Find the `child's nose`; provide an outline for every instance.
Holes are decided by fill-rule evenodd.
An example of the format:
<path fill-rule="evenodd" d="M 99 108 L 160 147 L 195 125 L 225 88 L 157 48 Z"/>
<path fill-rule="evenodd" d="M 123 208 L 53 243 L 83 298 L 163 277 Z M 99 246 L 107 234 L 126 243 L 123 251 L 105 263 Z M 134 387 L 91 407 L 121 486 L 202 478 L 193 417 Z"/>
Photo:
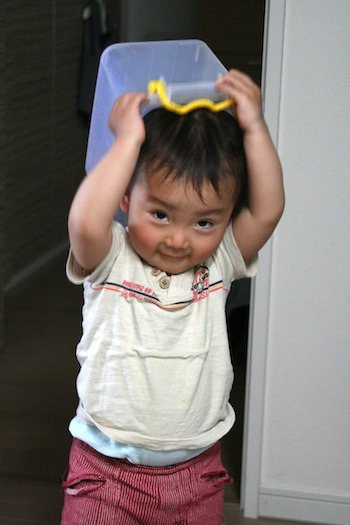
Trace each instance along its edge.
<path fill-rule="evenodd" d="M 168 246 L 174 249 L 183 249 L 187 247 L 188 243 L 186 234 L 184 230 L 180 229 L 173 229 L 170 234 L 167 238 L 166 243 Z"/>

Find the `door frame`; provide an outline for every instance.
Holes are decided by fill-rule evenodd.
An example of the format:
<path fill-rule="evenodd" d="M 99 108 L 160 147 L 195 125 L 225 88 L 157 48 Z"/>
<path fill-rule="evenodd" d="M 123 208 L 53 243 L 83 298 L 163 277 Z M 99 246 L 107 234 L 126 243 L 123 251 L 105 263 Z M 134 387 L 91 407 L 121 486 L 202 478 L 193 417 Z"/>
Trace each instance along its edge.
<path fill-rule="evenodd" d="M 251 293 L 250 310 L 250 316 L 245 403 L 242 468 L 241 499 L 240 503 L 245 517 L 254 518 L 258 517 L 259 507 L 259 493 L 261 478 L 264 402 L 268 341 L 270 286 L 273 240 L 272 238 L 259 253 L 259 269 L 258 276 L 253 280 Z M 265 9 L 262 72 L 262 88 L 265 120 L 266 119 L 273 140 L 278 150 L 278 140 L 284 41 L 286 0 L 266 0 Z"/>

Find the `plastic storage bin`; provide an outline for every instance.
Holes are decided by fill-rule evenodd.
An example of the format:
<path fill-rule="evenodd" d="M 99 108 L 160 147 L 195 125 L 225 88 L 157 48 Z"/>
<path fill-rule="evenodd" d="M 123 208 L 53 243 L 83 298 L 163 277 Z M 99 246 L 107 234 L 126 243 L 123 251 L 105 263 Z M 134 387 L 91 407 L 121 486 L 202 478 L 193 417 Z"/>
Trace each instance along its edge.
<path fill-rule="evenodd" d="M 125 43 L 112 45 L 103 52 L 100 62 L 95 92 L 86 159 L 86 171 L 90 171 L 112 144 L 114 137 L 108 126 L 109 115 L 116 98 L 128 91 L 148 91 L 148 81 L 163 79 L 168 87 L 168 98 L 177 103 L 184 104 L 196 98 L 208 98 L 216 102 L 223 100 L 225 96 L 214 89 L 214 84 L 218 77 L 228 71 L 206 44 L 199 40 L 174 40 L 170 41 Z M 151 95 L 149 104 L 143 108 L 143 114 L 160 105 L 158 95 Z"/>

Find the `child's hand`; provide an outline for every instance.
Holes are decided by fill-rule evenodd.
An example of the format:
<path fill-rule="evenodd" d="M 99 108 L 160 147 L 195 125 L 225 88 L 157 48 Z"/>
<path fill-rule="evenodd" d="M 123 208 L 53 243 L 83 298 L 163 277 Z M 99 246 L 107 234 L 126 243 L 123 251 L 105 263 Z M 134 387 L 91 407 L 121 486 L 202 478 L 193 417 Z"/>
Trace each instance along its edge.
<path fill-rule="evenodd" d="M 138 144 L 142 144 L 145 138 L 145 130 L 143 121 L 140 112 L 141 106 L 149 100 L 145 93 L 126 93 L 119 97 L 115 102 L 109 117 L 109 125 L 115 136 L 119 139 L 124 137 L 132 139 Z"/>
<path fill-rule="evenodd" d="M 215 87 L 219 91 L 226 93 L 229 97 L 234 99 L 235 104 L 233 108 L 234 113 L 242 130 L 246 132 L 254 129 L 256 125 L 260 126 L 264 121 L 262 113 L 262 99 L 260 89 L 252 80 L 249 76 L 237 70 L 232 69 L 217 82 Z"/>

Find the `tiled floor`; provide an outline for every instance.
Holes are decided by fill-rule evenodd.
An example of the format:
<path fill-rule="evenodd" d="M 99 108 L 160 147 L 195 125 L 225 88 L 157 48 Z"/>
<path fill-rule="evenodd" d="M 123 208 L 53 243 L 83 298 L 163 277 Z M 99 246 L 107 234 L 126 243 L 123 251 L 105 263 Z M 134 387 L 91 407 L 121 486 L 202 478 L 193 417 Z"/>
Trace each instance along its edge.
<path fill-rule="evenodd" d="M 6 301 L 6 345 L 1 357 L 0 378 L 0 411 L 1 427 L 0 450 L 0 525 L 59 525 L 62 500 L 60 477 L 66 466 L 70 443 L 70 439 L 66 428 L 76 406 L 75 379 L 78 368 L 74 353 L 74 347 L 80 336 L 80 319 L 81 289 L 66 282 L 64 271 L 64 256 L 58 258 L 41 272 L 8 294 Z M 236 368 L 236 384 L 233 400 L 238 413 L 238 421 L 234 430 L 223 441 L 223 456 L 226 467 L 236 480 L 235 486 L 228 488 L 226 493 L 225 516 L 224 523 L 239 525 L 289 525 L 285 522 L 264 519 L 252 520 L 243 518 L 239 509 L 239 492 L 244 384 L 244 366 L 238 362 Z"/>

